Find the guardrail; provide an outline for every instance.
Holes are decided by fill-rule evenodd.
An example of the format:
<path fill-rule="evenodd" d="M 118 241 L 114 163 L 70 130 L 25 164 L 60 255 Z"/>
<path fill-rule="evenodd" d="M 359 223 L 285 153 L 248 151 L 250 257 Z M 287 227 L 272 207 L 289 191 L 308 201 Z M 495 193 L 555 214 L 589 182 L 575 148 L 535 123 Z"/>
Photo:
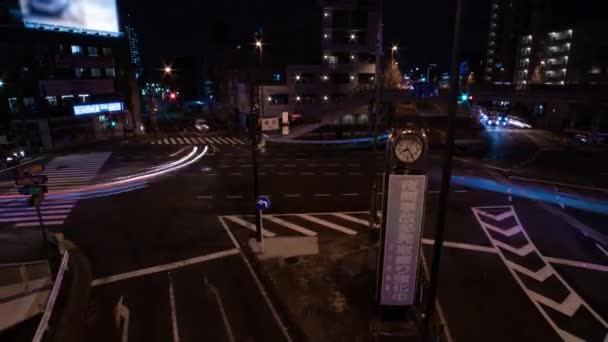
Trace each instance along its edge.
<path fill-rule="evenodd" d="M 49 326 L 49 321 L 55 305 L 58 296 L 63 283 L 63 280 L 68 268 L 68 263 L 70 256 L 69 252 L 66 249 L 63 254 L 59 270 L 56 277 L 55 282 L 52 289 L 48 300 L 42 317 L 35 334 L 31 342 L 40 342 L 48 330 Z"/>
<path fill-rule="evenodd" d="M 46 260 L 23 263 L 0 264 L 0 331 L 8 329 L 41 313 L 41 309 L 48 297 L 52 282 L 52 276 L 48 262 Z"/>

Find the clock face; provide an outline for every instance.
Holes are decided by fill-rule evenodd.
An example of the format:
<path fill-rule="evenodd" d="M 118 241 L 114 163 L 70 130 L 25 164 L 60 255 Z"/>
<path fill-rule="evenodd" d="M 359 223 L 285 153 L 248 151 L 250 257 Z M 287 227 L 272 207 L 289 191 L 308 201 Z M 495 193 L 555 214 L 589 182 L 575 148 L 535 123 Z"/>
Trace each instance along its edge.
<path fill-rule="evenodd" d="M 424 151 L 424 144 L 422 140 L 416 135 L 406 135 L 398 140 L 395 146 L 395 155 L 401 162 L 406 163 L 413 163 L 417 161 L 422 155 Z"/>

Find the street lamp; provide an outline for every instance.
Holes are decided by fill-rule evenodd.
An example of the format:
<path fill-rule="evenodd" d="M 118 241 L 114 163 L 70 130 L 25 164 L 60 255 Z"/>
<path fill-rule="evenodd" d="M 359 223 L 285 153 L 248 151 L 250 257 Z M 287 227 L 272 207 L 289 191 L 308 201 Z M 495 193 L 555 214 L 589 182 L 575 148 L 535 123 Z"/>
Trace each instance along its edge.
<path fill-rule="evenodd" d="M 171 66 L 165 66 L 163 70 L 164 70 L 165 75 L 169 75 L 172 74 L 173 70 Z"/>
<path fill-rule="evenodd" d="M 263 43 L 261 39 L 260 40 L 256 40 L 254 45 L 256 49 L 259 49 L 260 56 L 259 60 L 261 66 L 263 63 Z"/>
<path fill-rule="evenodd" d="M 395 59 L 395 55 L 398 51 L 398 45 L 394 44 L 391 49 L 391 62 L 393 65 L 395 64 L 394 59 Z"/>

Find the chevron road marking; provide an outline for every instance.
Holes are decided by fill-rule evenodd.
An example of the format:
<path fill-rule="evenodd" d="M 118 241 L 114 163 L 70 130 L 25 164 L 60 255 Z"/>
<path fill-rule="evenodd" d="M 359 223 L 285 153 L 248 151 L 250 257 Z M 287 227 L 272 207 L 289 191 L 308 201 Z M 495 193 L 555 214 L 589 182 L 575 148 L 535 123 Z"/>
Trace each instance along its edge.
<path fill-rule="evenodd" d="M 531 240 L 521 223 L 513 206 L 472 208 L 475 217 L 490 241 L 498 249 L 498 254 L 515 280 L 556 333 L 565 341 L 574 342 L 584 340 L 561 329 L 549 315 L 546 309 L 548 307 L 568 317 L 572 317 L 583 307 L 608 331 L 608 323 L 585 302 L 551 265 L 550 261 L 560 261 L 559 259 L 547 258 L 542 255 Z M 513 216 L 517 224 L 520 229 L 519 233 L 525 238 L 527 244 L 519 249 L 504 242 L 493 239 L 490 230 L 495 231 L 495 226 L 489 229 L 487 223 L 483 221 L 483 217 L 490 218 L 496 221 L 502 221 Z M 521 273 L 543 283 L 553 275 L 569 293 L 568 297 L 561 303 L 555 301 L 526 287 L 521 277 Z M 506 258 L 504 254 L 504 249 L 520 256 L 527 256 L 532 253 L 543 262 L 544 267 L 537 271 L 533 271 Z M 507 211 L 497 215 L 484 211 L 490 209 L 501 209 Z M 601 337 L 604 342 L 608 341 L 608 335 Z M 572 265 L 577 262 L 561 262 Z"/>
<path fill-rule="evenodd" d="M 517 225 L 511 228 L 506 230 L 499 228 L 487 223 L 484 223 L 485 227 L 493 231 L 508 237 L 511 237 L 520 232 L 521 232 L 521 228 Z"/>

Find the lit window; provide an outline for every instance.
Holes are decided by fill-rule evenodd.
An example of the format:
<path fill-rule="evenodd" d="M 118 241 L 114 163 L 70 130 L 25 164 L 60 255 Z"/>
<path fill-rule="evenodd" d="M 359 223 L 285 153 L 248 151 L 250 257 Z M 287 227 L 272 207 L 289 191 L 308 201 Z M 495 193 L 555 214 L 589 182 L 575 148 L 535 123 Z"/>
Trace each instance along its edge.
<path fill-rule="evenodd" d="M 72 55 L 81 55 L 83 53 L 82 48 L 81 46 L 76 45 L 72 45 L 71 48 Z"/>
<path fill-rule="evenodd" d="M 296 98 L 296 102 L 300 102 L 301 101 L 301 97 L 300 96 L 296 96 L 295 100 Z"/>
<path fill-rule="evenodd" d="M 116 76 L 115 73 L 115 69 L 113 68 L 106 68 L 105 71 L 105 77 L 110 78 L 114 78 Z"/>
<path fill-rule="evenodd" d="M 16 97 L 14 97 L 8 99 L 10 110 L 13 113 L 17 113 L 18 111 L 18 102 Z"/>
<path fill-rule="evenodd" d="M 84 75 L 85 69 L 83 68 L 77 67 L 79 68 L 75 68 L 75 77 L 78 78 L 82 78 Z"/>
<path fill-rule="evenodd" d="M 85 94 L 79 94 L 78 97 L 81 103 L 85 103 L 87 102 L 87 98 L 91 95 Z"/>
<path fill-rule="evenodd" d="M 54 107 L 55 107 L 59 104 L 58 103 L 57 97 L 53 96 L 47 96 L 45 98 L 49 106 Z"/>
<path fill-rule="evenodd" d="M 104 56 L 112 56 L 112 49 L 110 48 L 103 48 L 102 51 Z"/>
<path fill-rule="evenodd" d="M 98 48 L 96 47 L 89 47 L 88 46 L 87 51 L 88 56 L 98 56 Z"/>
<path fill-rule="evenodd" d="M 275 73 L 274 75 L 273 73 L 273 80 L 276 81 L 281 81 L 281 75 L 279 73 Z"/>
<path fill-rule="evenodd" d="M 91 71 L 91 77 L 96 78 L 102 77 L 101 76 L 101 69 L 97 68 L 92 68 Z"/>

